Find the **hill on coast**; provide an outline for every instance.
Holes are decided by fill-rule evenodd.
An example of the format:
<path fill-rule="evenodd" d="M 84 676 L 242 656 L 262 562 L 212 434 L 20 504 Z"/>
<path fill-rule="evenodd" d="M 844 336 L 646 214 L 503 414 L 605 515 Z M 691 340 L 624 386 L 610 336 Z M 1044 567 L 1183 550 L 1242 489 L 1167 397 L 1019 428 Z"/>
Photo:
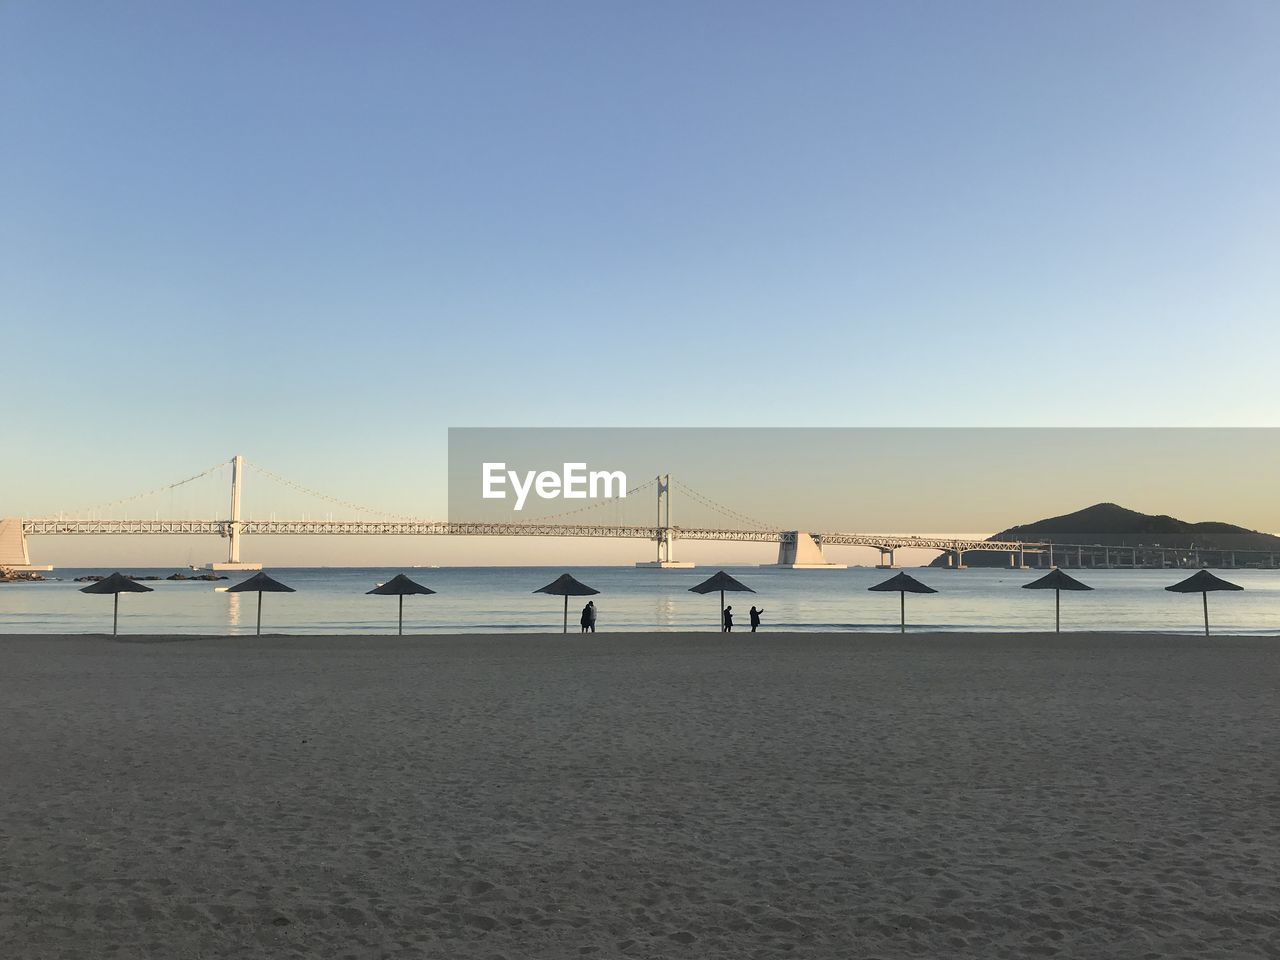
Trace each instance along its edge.
<path fill-rule="evenodd" d="M 987 538 L 994 541 L 1052 542 L 1056 544 L 1099 544 L 1117 546 L 1139 546 L 1187 549 L 1194 547 L 1209 549 L 1280 551 L 1280 537 L 1223 522 L 1189 522 L 1166 515 L 1149 515 L 1111 503 L 1099 503 L 1075 512 L 1011 527 Z M 975 566 L 1008 566 L 1008 554 L 1004 552 L 973 551 L 965 553 L 965 564 Z M 946 556 L 934 560 L 929 566 L 946 566 Z"/>

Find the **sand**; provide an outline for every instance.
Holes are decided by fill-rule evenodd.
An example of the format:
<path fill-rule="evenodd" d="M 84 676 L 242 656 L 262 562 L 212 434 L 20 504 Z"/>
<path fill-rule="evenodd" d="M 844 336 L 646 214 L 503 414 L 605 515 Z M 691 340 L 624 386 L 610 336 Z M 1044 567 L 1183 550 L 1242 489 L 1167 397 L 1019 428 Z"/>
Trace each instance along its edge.
<path fill-rule="evenodd" d="M 1280 643 L 1275 639 L 1110 636 L 608 635 L 576 637 L 210 638 L 113 642 L 108 638 L 0 637 L 0 957 L 239 958 L 911 957 L 1236 958 L 1280 956 Z"/>

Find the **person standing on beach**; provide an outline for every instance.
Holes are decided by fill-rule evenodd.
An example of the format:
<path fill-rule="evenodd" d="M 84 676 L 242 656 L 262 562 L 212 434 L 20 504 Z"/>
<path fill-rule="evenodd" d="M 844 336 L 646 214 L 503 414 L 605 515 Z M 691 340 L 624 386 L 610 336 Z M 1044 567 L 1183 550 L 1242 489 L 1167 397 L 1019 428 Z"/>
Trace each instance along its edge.
<path fill-rule="evenodd" d="M 757 609 L 754 605 L 750 608 L 749 615 L 751 632 L 756 632 L 761 622 L 761 615 L 764 611 L 763 608 Z"/>
<path fill-rule="evenodd" d="M 733 622 L 732 607 L 730 606 L 726 606 L 723 613 L 722 632 L 728 633 L 732 631 Z"/>
<path fill-rule="evenodd" d="M 585 619 L 584 632 L 596 633 L 597 608 L 594 605 L 594 601 L 589 601 L 584 609 L 584 615 Z"/>
<path fill-rule="evenodd" d="M 581 633 L 587 633 L 592 621 L 592 604 L 589 602 L 582 610 L 580 617 L 580 621 Z"/>

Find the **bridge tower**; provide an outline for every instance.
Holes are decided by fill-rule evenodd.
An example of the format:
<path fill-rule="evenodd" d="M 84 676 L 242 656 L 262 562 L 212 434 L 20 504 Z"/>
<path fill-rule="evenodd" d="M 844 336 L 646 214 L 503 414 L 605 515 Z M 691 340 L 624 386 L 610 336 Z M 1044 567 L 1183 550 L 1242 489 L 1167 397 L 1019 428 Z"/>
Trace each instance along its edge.
<path fill-rule="evenodd" d="M 695 563 L 675 561 L 673 555 L 674 535 L 670 522 L 670 474 L 657 477 L 657 523 L 658 535 L 656 539 L 656 561 L 641 561 L 636 563 L 636 568 L 667 569 L 694 569 Z"/>
<path fill-rule="evenodd" d="M 230 513 L 229 538 L 229 563 L 240 563 L 240 544 L 241 490 L 243 463 L 242 455 L 236 455 L 232 461 L 232 493 Z"/>
<path fill-rule="evenodd" d="M 226 535 L 229 542 L 227 563 L 210 563 L 207 568 L 213 571 L 255 571 L 263 569 L 260 562 L 245 562 L 241 560 L 240 549 L 241 523 L 241 500 L 244 464 L 244 456 L 236 455 L 232 460 L 232 484 L 229 522 L 226 527 Z"/>

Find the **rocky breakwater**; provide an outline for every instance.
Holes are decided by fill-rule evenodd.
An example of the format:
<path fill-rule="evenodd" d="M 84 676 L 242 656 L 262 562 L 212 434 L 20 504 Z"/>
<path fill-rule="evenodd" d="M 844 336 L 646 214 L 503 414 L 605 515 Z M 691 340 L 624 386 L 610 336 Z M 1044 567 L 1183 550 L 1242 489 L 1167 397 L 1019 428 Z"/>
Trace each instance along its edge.
<path fill-rule="evenodd" d="M 0 582 L 27 582 L 42 581 L 48 579 L 35 571 L 22 571 L 0 566 Z"/>

